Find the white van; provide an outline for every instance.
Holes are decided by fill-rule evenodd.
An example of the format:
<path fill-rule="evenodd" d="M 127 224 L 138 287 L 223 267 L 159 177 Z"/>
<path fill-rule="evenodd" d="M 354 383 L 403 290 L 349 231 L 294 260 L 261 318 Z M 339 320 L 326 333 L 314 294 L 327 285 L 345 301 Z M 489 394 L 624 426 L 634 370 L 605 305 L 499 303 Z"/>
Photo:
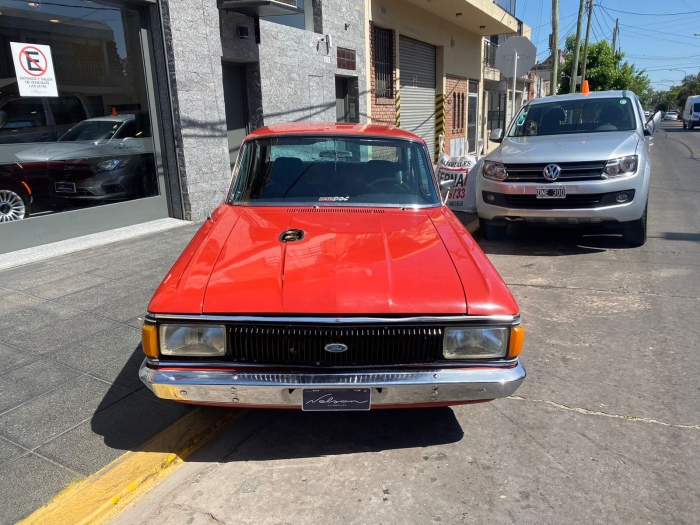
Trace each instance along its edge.
<path fill-rule="evenodd" d="M 689 96 L 687 100 L 682 114 L 683 128 L 686 129 L 688 128 L 692 130 L 696 125 L 700 125 L 700 94 L 695 96 Z"/>

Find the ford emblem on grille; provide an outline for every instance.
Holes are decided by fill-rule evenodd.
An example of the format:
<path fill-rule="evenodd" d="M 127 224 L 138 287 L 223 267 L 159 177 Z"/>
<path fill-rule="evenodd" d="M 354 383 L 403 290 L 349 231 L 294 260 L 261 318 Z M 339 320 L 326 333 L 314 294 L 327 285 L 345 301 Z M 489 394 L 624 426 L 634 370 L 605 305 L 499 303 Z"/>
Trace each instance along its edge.
<path fill-rule="evenodd" d="M 325 348 L 326 351 L 332 353 L 340 353 L 345 352 L 348 348 L 346 345 L 338 343 L 332 343 L 326 345 Z"/>
<path fill-rule="evenodd" d="M 549 164 L 544 168 L 543 173 L 545 179 L 549 181 L 553 181 L 557 180 L 561 173 L 561 169 L 558 165 L 554 164 Z"/>

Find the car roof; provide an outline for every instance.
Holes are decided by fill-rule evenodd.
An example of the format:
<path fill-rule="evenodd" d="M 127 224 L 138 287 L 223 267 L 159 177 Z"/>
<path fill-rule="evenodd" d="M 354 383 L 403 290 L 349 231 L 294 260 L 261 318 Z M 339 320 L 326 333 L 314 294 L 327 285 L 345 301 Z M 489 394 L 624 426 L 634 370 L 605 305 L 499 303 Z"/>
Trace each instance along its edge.
<path fill-rule="evenodd" d="M 636 98 L 636 95 L 632 91 L 626 90 L 611 90 L 609 91 L 599 91 L 591 92 L 587 94 L 575 93 L 561 95 L 549 96 L 536 99 L 530 102 L 531 105 L 537 104 L 548 103 L 558 101 L 565 102 L 573 100 L 579 100 L 583 98 L 591 99 L 606 98 L 619 98 L 632 97 Z"/>
<path fill-rule="evenodd" d="M 248 135 L 247 140 L 278 135 L 295 135 L 299 134 L 316 135 L 356 135 L 406 139 L 414 140 L 424 142 L 421 138 L 414 134 L 406 130 L 393 126 L 389 126 L 377 124 L 363 124 L 341 123 L 330 122 L 328 123 L 318 122 L 320 123 L 292 123 L 274 124 L 260 128 Z"/>
<path fill-rule="evenodd" d="M 109 116 L 104 116 L 87 119 L 81 122 L 94 122 L 98 121 L 117 122 L 124 122 L 128 120 L 132 120 L 136 117 L 132 114 L 123 114 L 125 115 Z"/>

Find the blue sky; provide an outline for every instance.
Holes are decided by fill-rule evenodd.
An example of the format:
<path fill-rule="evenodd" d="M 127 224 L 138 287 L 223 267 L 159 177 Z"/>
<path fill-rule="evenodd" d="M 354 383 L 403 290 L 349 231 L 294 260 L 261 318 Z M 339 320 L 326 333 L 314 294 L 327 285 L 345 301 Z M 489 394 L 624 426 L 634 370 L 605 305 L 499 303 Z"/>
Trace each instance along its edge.
<path fill-rule="evenodd" d="M 619 45 L 625 54 L 625 60 L 646 71 L 655 89 L 667 90 L 674 84 L 679 84 L 685 73 L 689 75 L 700 73 L 700 37 L 695 37 L 693 33 L 700 33 L 700 0 L 595 0 L 591 37 L 594 42 L 605 39 L 611 42 L 616 18 L 620 21 Z M 551 12 L 552 0 L 517 0 L 517 16 L 532 28 L 532 39 L 538 50 L 538 60 L 544 60 L 548 55 L 548 39 L 551 32 Z M 580 0 L 560 0 L 560 46 L 568 34 L 575 34 Z M 586 18 L 584 17 L 583 37 L 585 36 Z"/>

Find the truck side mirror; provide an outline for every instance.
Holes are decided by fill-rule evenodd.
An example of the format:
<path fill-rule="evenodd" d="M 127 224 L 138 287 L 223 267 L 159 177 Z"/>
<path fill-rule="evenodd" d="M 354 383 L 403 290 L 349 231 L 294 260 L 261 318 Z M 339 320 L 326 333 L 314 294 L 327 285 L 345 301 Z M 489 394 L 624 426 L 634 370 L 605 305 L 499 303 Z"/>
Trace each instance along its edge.
<path fill-rule="evenodd" d="M 489 140 L 492 142 L 496 143 L 500 143 L 503 141 L 504 135 L 503 129 L 499 128 L 495 128 L 497 129 L 492 130 L 489 136 Z"/>

